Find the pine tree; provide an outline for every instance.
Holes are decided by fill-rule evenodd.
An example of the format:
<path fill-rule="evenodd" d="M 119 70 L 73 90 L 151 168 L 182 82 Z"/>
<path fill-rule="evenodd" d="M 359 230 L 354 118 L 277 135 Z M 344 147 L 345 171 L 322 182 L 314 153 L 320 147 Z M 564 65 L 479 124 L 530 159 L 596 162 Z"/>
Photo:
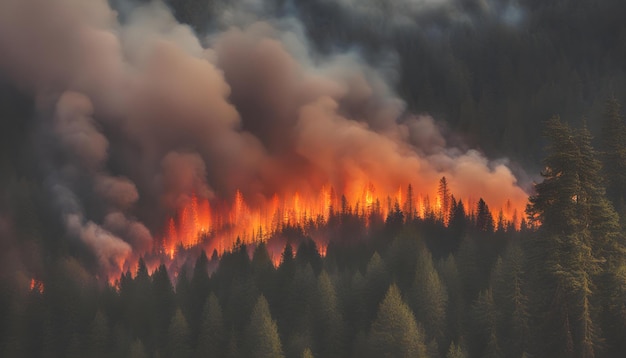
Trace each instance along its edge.
<path fill-rule="evenodd" d="M 421 323 L 424 327 L 428 338 L 436 340 L 439 344 L 443 343 L 446 321 L 446 312 L 448 297 L 445 287 L 434 267 L 430 253 L 424 246 L 418 254 L 416 271 L 414 281 L 410 291 L 410 306 L 415 314 L 417 321 Z"/>
<path fill-rule="evenodd" d="M 369 336 L 369 357 L 427 357 L 425 345 L 412 312 L 408 306 L 403 302 L 398 289 L 396 285 L 391 285 L 385 297 L 380 305 L 376 318 L 372 324 Z"/>
<path fill-rule="evenodd" d="M 211 293 L 204 307 L 202 315 L 202 323 L 199 334 L 195 357 L 201 358 L 199 357 L 216 356 L 225 356 L 224 346 L 225 348 L 225 328 L 223 320 L 223 316 L 221 307 L 217 298 L 213 293 Z"/>
<path fill-rule="evenodd" d="M 403 226 L 404 222 L 405 216 L 400 207 L 400 204 L 396 201 L 395 201 L 392 208 L 389 212 L 385 221 L 385 226 L 389 235 L 392 237 L 398 234 Z"/>
<path fill-rule="evenodd" d="M 498 313 L 493 298 L 492 290 L 489 289 L 480 293 L 472 308 L 471 314 L 472 330 L 472 339 L 468 342 L 471 349 L 472 355 L 497 358 L 501 356 L 500 346 L 498 341 L 497 332 L 497 325 Z"/>
<path fill-rule="evenodd" d="M 479 231 L 490 233 L 494 231 L 494 226 L 495 226 L 493 217 L 490 211 L 488 206 L 482 198 L 480 198 L 477 204 L 476 219 L 476 226 Z"/>
<path fill-rule="evenodd" d="M 239 334 L 247 324 L 249 320 L 257 300 L 255 298 L 259 296 L 259 292 L 254 282 L 253 277 L 249 276 L 250 277 L 237 278 L 233 279 L 227 292 L 226 298 L 222 300 L 223 304 L 224 317 L 227 321 L 234 326 L 235 330 Z"/>
<path fill-rule="evenodd" d="M 449 224 L 448 228 L 452 235 L 456 245 L 454 249 L 458 248 L 458 244 L 459 244 L 467 229 L 468 219 L 465 211 L 465 207 L 462 201 L 460 200 L 457 202 L 452 196 L 451 201 L 451 212 L 450 217 Z"/>
<path fill-rule="evenodd" d="M 451 211 L 451 193 L 449 188 L 448 181 L 444 175 L 439 182 L 438 192 L 440 203 L 440 210 L 439 217 L 442 222 L 447 225 L 450 219 Z"/>
<path fill-rule="evenodd" d="M 403 209 L 406 217 L 406 222 L 411 222 L 415 219 L 416 215 L 416 210 L 414 202 L 414 196 L 413 189 L 411 184 L 409 184 L 407 190 L 407 194 Z"/>
<path fill-rule="evenodd" d="M 167 357 L 176 358 L 186 358 L 191 357 L 190 337 L 188 324 L 181 310 L 177 309 L 173 317 L 168 330 L 168 338 L 166 351 L 167 353 Z"/>
<path fill-rule="evenodd" d="M 304 267 L 300 266 L 296 268 L 296 272 L 292 280 L 289 284 L 286 300 L 282 307 L 281 331 L 289 334 L 302 333 L 309 329 L 308 323 L 310 322 L 311 307 L 314 299 L 317 284 L 314 272 L 310 264 L 308 264 Z"/>
<path fill-rule="evenodd" d="M 457 266 L 461 285 L 461 295 L 465 301 L 472 302 L 478 295 L 481 290 L 485 288 L 482 282 L 484 278 L 481 274 L 480 252 L 476 240 L 470 237 L 465 237 L 461 243 L 455 257 L 455 262 Z"/>
<path fill-rule="evenodd" d="M 294 277 L 296 268 L 293 255 L 293 250 L 291 245 L 287 243 L 281 255 L 281 262 L 276 272 L 276 287 L 275 300 L 271 303 L 280 309 L 277 312 L 277 318 L 283 332 L 284 332 L 284 326 L 291 317 L 288 317 L 289 310 L 287 306 L 287 301 L 289 294 L 290 287 Z"/>
<path fill-rule="evenodd" d="M 200 326 L 203 306 L 206 301 L 210 287 L 210 284 L 208 272 L 208 259 L 204 250 L 201 250 L 200 254 L 197 259 L 194 268 L 192 277 L 190 283 L 191 294 L 190 301 L 190 310 L 188 313 L 190 329 L 193 334 L 194 341 Z"/>
<path fill-rule="evenodd" d="M 343 290 L 343 300 L 342 298 L 343 303 L 341 311 L 344 312 L 346 321 L 346 333 L 348 337 L 348 343 L 354 343 L 354 335 L 358 332 L 364 333 L 367 319 L 367 315 L 365 301 L 366 283 L 365 279 L 359 270 L 357 270 L 348 281 L 349 282 Z M 338 288 L 341 289 L 343 285 L 339 285 Z"/>
<path fill-rule="evenodd" d="M 137 339 L 132 343 L 130 347 L 129 358 L 148 358 L 148 356 L 145 350 L 145 348 L 143 344 L 140 340 Z"/>
<path fill-rule="evenodd" d="M 282 254 L 281 255 L 281 262 L 280 267 L 284 266 L 288 266 L 292 265 L 294 258 L 293 249 L 291 245 L 292 244 L 287 243 Z"/>
<path fill-rule="evenodd" d="M 267 250 L 267 246 L 264 242 L 260 242 L 257 246 L 254 251 L 252 261 L 252 267 L 255 274 L 265 273 L 266 271 L 272 272 L 274 271 L 274 267 L 271 259 Z"/>
<path fill-rule="evenodd" d="M 567 234 L 577 230 L 576 224 L 575 199 L 579 193 L 580 185 L 577 169 L 580 157 L 578 148 L 572 130 L 565 124 L 561 122 L 559 116 L 554 116 L 546 123 L 545 136 L 549 142 L 546 151 L 549 155 L 544 159 L 545 169 L 541 174 L 544 180 L 534 186 L 536 194 L 530 197 L 527 213 L 532 224 L 541 225 L 543 231 Z"/>
<path fill-rule="evenodd" d="M 352 214 L 352 210 L 345 195 L 342 195 L 341 198 L 341 214 L 340 212 L 342 223 L 347 223 L 345 222 L 349 219 L 347 218 Z"/>
<path fill-rule="evenodd" d="M 623 239 L 619 234 L 619 220 L 617 215 L 607 198 L 601 177 L 601 164 L 591 144 L 592 136 L 584 123 L 582 128 L 575 133 L 576 140 L 580 154 L 580 163 L 578 172 L 581 188 L 580 193 L 577 198 L 578 217 L 585 219 L 581 223 L 589 232 L 593 253 L 599 260 L 607 260 L 610 265 L 612 260 L 621 260 L 626 253 Z"/>
<path fill-rule="evenodd" d="M 498 213 L 498 215 L 496 223 L 496 232 L 502 234 L 506 230 L 507 224 L 502 210 L 501 209 Z"/>
<path fill-rule="evenodd" d="M 165 348 L 164 344 L 167 340 L 168 328 L 176 307 L 176 297 L 166 268 L 164 264 L 161 264 L 153 274 L 152 277 L 152 291 L 154 299 L 154 309 L 151 315 L 153 317 L 155 324 L 152 329 L 157 339 L 157 346 L 162 349 Z"/>
<path fill-rule="evenodd" d="M 272 318 L 270 313 L 269 306 L 265 298 L 261 295 L 258 299 L 251 316 L 250 322 L 245 333 L 245 337 L 247 356 L 251 357 L 266 358 L 279 358 L 284 357 L 276 323 Z"/>
<path fill-rule="evenodd" d="M 601 316 L 602 318 L 604 338 L 606 339 L 606 351 L 605 353 L 607 357 L 616 357 L 621 355 L 626 349 L 626 340 L 622 339 L 626 336 L 626 263 L 621 265 L 611 268 L 602 279 L 600 286 L 603 292 L 602 300 L 600 304 L 602 308 Z"/>
<path fill-rule="evenodd" d="M 92 357 L 96 358 L 105 356 L 108 348 L 110 330 L 109 332 L 108 322 L 105 315 L 98 309 L 90 327 L 89 338 L 87 343 L 88 352 L 90 352 Z"/>
<path fill-rule="evenodd" d="M 147 346 L 152 346 L 155 340 L 154 331 L 155 326 L 154 323 L 156 317 L 154 315 L 155 302 L 152 290 L 152 283 L 144 260 L 140 258 L 138 264 L 135 278 L 130 286 L 127 309 L 126 315 L 130 321 L 130 327 L 132 331 L 136 333 L 137 337 L 143 341 Z"/>
<path fill-rule="evenodd" d="M 305 349 L 302 355 L 302 358 L 314 358 L 314 356 L 312 352 L 308 347 L 307 349 Z"/>
<path fill-rule="evenodd" d="M 137 270 L 135 279 L 138 285 L 147 284 L 150 280 L 150 278 L 147 267 L 143 258 L 141 257 L 138 262 Z"/>
<path fill-rule="evenodd" d="M 461 346 L 456 344 L 453 341 L 450 345 L 450 346 L 446 355 L 446 358 L 467 358 L 467 355 L 463 350 Z"/>
<path fill-rule="evenodd" d="M 298 265 L 303 266 L 310 264 L 313 270 L 317 275 L 321 271 L 322 263 L 322 259 L 321 257 L 315 241 L 310 238 L 306 238 L 298 247 L 297 252 L 295 257 L 295 261 Z"/>
<path fill-rule="evenodd" d="M 620 231 L 618 216 L 606 196 L 601 177 L 601 166 L 591 145 L 591 136 L 585 125 L 577 133 L 577 141 L 581 154 L 581 182 L 586 199 L 579 202 L 579 215 L 584 218 L 585 229 L 580 233 L 585 243 L 589 246 L 590 254 L 599 264 L 598 271 L 590 271 L 581 276 L 583 292 L 590 292 L 582 295 L 582 307 L 580 315 L 581 329 L 584 334 L 581 344 L 583 352 L 588 356 L 593 355 L 595 338 L 599 331 L 591 318 L 596 316 L 594 307 L 602 307 L 602 315 L 606 319 L 598 320 L 604 324 L 609 350 L 621 345 L 621 339 L 610 339 L 612 331 L 626 326 L 623 322 L 616 327 L 607 317 L 621 316 L 624 301 L 620 299 L 615 300 L 615 292 L 620 292 L 623 286 L 620 272 L 626 263 L 626 246 L 623 235 Z"/>
<path fill-rule="evenodd" d="M 527 349 L 528 341 L 530 335 L 529 316 L 529 302 L 527 292 L 527 284 L 524 272 L 525 259 L 521 247 L 516 243 L 512 243 L 509 247 L 503 259 L 499 259 L 492 273 L 492 279 L 494 299 L 495 304 L 500 310 L 500 321 L 498 325 L 503 349 L 506 356 L 520 356 Z"/>
<path fill-rule="evenodd" d="M 535 301 L 539 314 L 553 315 L 552 319 L 542 319 L 539 335 L 556 333 L 559 338 L 544 348 L 545 354 L 554 353 L 575 352 L 582 357 L 591 357 L 595 355 L 599 341 L 595 310 L 592 306 L 593 292 L 599 282 L 599 298 L 607 296 L 606 287 L 598 277 L 623 256 L 623 247 L 619 239 L 617 217 L 607 200 L 600 179 L 600 165 L 591 146 L 591 136 L 585 125 L 579 131 L 573 131 L 557 117 L 553 117 L 546 125 L 546 136 L 550 142 L 547 149 L 548 155 L 545 160 L 546 168 L 543 174 L 544 181 L 535 185 L 536 194 L 530 197 L 527 212 L 531 220 L 542 225 L 529 251 L 535 284 L 543 297 Z"/>
<path fill-rule="evenodd" d="M 462 288 L 461 281 L 454 256 L 450 255 L 444 260 L 440 260 L 437 264 L 437 270 L 442 281 L 445 285 L 448 296 L 448 303 L 446 309 L 446 337 L 452 340 L 456 340 L 460 339 L 462 315 L 464 312 L 463 292 Z"/>
<path fill-rule="evenodd" d="M 317 356 L 322 357 L 342 357 L 344 343 L 343 338 L 343 321 L 339 309 L 335 289 L 327 273 L 323 270 L 317 281 L 317 293 L 315 299 L 312 304 L 313 308 L 312 323 L 312 331 L 315 342 L 315 351 Z"/>
<path fill-rule="evenodd" d="M 369 322 L 374 318 L 377 309 L 386 292 L 389 282 L 389 273 L 382 259 L 376 251 L 369 261 L 366 269 L 365 280 L 365 301 L 366 321 Z"/>
<path fill-rule="evenodd" d="M 266 242 L 260 242 L 255 249 L 251 264 L 255 282 L 260 291 L 268 300 L 272 304 L 276 303 L 277 298 L 276 297 L 277 293 L 276 288 L 275 274 L 276 270 L 267 250 Z"/>
<path fill-rule="evenodd" d="M 192 297 L 191 288 L 190 282 L 188 278 L 188 270 L 187 265 L 183 265 L 179 270 L 176 280 L 175 293 L 176 305 L 181 308 L 183 313 L 190 312 L 191 308 Z"/>

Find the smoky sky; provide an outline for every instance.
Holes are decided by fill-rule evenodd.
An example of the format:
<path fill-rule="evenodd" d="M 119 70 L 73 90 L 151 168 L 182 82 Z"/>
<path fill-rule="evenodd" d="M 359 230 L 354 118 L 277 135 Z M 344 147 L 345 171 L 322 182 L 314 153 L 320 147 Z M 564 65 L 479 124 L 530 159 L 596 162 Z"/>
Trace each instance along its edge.
<path fill-rule="evenodd" d="M 220 7 L 211 22 L 220 24 L 220 29 L 198 37 L 191 27 L 177 22 L 169 8 L 160 1 L 111 8 L 106 0 L 4 0 L 0 6 L 0 71 L 36 99 L 42 139 L 35 144 L 43 147 L 41 161 L 49 193 L 71 238 L 81 240 L 96 256 L 102 268 L 109 271 L 120 261 L 135 258 L 151 249 L 165 216 L 177 210 L 194 193 L 209 199 L 231 200 L 238 189 L 253 203 L 259 203 L 275 194 L 314 191 L 329 183 L 340 192 L 351 184 L 371 180 L 385 193 L 410 184 L 429 192 L 445 174 L 455 195 L 475 198 L 477 192 L 492 206 L 501 206 L 508 199 L 522 206 L 527 197 L 504 160 L 491 161 L 475 150 L 465 151 L 448 145 L 440 124 L 430 116 L 407 113 L 404 101 L 394 93 L 387 70 L 370 65 L 355 49 L 341 49 L 322 55 L 313 50 L 296 10 L 277 16 L 260 1 L 247 0 Z M 336 0 L 337 6 L 353 8 L 358 16 L 369 16 L 367 6 L 393 12 L 445 11 L 451 14 L 462 13 L 461 1 L 409 1 L 388 2 Z"/>

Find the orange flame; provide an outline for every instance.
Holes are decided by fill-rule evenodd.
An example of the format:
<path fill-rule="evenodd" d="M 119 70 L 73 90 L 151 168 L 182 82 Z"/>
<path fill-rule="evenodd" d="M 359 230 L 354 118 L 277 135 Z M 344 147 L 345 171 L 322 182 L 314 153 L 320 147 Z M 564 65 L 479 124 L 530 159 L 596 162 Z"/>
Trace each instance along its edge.
<path fill-rule="evenodd" d="M 201 244 L 209 252 L 215 249 L 221 254 L 232 246 L 238 238 L 245 243 L 264 241 L 287 226 L 296 226 L 305 227 L 312 222 L 317 223 L 324 223 L 328 221 L 332 209 L 335 215 L 340 213 L 342 207 L 337 205 L 335 191 L 329 186 L 324 186 L 316 193 L 295 191 L 291 194 L 281 196 L 275 194 L 263 204 L 251 207 L 240 190 L 236 192 L 232 206 L 213 210 L 208 199 L 198 197 L 194 192 L 188 203 L 179 209 L 176 215 L 169 218 L 163 239 L 163 253 L 173 259 L 179 246 L 186 248 Z M 404 196 L 402 187 L 387 193 L 378 189 L 371 182 L 359 187 L 344 191 L 348 206 L 354 215 L 363 216 L 367 223 L 374 214 L 384 220 L 397 203 L 402 211 L 406 204 L 404 201 L 413 200 L 412 206 L 416 216 L 423 218 L 431 214 L 438 218 L 444 218 L 444 225 L 449 214 L 442 212 L 444 206 L 441 198 L 435 190 L 431 193 L 416 193 L 410 199 Z M 523 202 L 516 207 L 509 199 L 499 207 L 493 202 L 492 213 L 501 211 L 506 222 L 519 229 L 519 213 L 523 211 Z M 463 201 L 468 211 L 472 211 L 475 199 L 466 197 Z M 319 243 L 321 254 L 325 256 L 326 246 Z M 279 255 L 273 258 L 275 264 L 281 260 Z"/>
<path fill-rule="evenodd" d="M 208 200 L 203 198 L 199 199 L 194 192 L 188 204 L 181 208 L 175 217 L 170 217 L 168 221 L 167 233 L 164 239 L 163 244 L 166 253 L 173 259 L 176 250 L 176 246 L 181 245 L 185 247 L 193 246 L 199 243 L 202 237 L 209 234 L 212 227 L 212 216 L 210 204 Z M 242 211 L 240 207 L 244 203 L 241 197 L 238 201 L 236 212 Z M 230 219 L 236 222 L 241 214 L 238 213 L 238 215 Z"/>
<path fill-rule="evenodd" d="M 43 282 L 37 279 L 33 278 L 31 278 L 30 283 L 30 291 L 40 293 L 38 294 L 42 294 L 43 293 L 45 288 Z"/>

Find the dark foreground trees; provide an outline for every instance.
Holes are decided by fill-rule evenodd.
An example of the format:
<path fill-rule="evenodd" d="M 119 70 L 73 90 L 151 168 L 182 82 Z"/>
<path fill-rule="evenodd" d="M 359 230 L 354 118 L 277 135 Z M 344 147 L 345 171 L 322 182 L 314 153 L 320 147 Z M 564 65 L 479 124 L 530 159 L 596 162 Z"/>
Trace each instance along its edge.
<path fill-rule="evenodd" d="M 556 116 L 547 122 L 545 134 L 549 142 L 545 163 L 544 180 L 535 186 L 536 194 L 530 197 L 530 203 L 527 211 L 531 219 L 542 226 L 528 244 L 532 283 L 535 297 L 532 303 L 536 340 L 539 345 L 537 352 L 539 356 L 552 357 L 556 356 L 589 357 L 602 356 L 605 348 L 610 352 L 620 344 L 610 336 L 616 327 L 611 327 L 602 321 L 602 313 L 612 315 L 621 313 L 616 308 L 622 304 L 613 301 L 616 280 L 621 280 L 620 272 L 624 264 L 624 247 L 616 212 L 606 197 L 600 173 L 601 166 L 591 145 L 591 135 L 585 126 L 578 130 L 573 130 Z"/>

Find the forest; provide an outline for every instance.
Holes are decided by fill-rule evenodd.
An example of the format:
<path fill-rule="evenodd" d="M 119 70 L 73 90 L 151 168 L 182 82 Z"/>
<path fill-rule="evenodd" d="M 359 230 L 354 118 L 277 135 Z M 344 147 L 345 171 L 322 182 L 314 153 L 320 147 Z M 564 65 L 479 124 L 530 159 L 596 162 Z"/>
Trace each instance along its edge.
<path fill-rule="evenodd" d="M 220 258 L 215 251 L 209 259 L 204 250 L 172 277 L 163 264 L 150 274 L 144 261 L 110 285 L 85 271 L 77 260 L 66 256 L 51 261 L 44 277 L 32 282 L 26 297 L 6 281 L 2 290 L 2 356 L 104 357 L 418 357 L 619 357 L 624 350 L 626 327 L 626 246 L 623 225 L 624 210 L 626 130 L 617 100 L 607 101 L 602 153 L 594 150 L 587 127 L 572 128 L 555 116 L 545 123 L 546 167 L 527 208 L 528 221 L 523 220 L 519 229 L 503 225 L 481 199 L 475 211 L 453 198 L 443 177 L 438 188 L 450 202 L 448 211 L 432 211 L 422 218 L 415 217 L 410 199 L 402 209 L 397 205 L 384 221 L 370 221 L 346 205 L 331 215 L 326 228 L 331 239 L 324 256 L 302 227 L 284 227 L 281 233 L 288 241 L 276 267 L 263 242 L 252 246 L 239 242 Z M 26 236 L 39 228 L 31 222 L 22 226 Z M 24 212 L 24 220 L 33 220 L 33 212 Z"/>
<path fill-rule="evenodd" d="M 51 191 L 52 182 L 72 169 L 69 165 L 49 176 L 47 170 L 70 154 L 46 151 L 47 127 L 41 125 L 45 103 L 51 99 L 16 83 L 0 59 L 0 357 L 290 358 L 359 357 L 522 357 L 623 357 L 626 349 L 626 124 L 621 103 L 626 102 L 626 2 L 620 1 L 532 0 L 448 1 L 449 5 L 406 14 L 415 25 L 408 26 L 398 19 L 405 8 L 371 0 L 366 3 L 374 8 L 360 11 L 353 1 L 265 1 L 263 9 L 276 17 L 295 13 L 318 57 L 343 49 L 353 50 L 375 69 L 390 67 L 392 86 L 411 113 L 427 113 L 436 118 L 449 144 L 459 148 L 476 148 L 488 157 L 505 157 L 529 196 L 525 212 L 509 222 L 481 198 L 474 204 L 457 197 L 442 175 L 436 188 L 441 204 L 418 216 L 410 183 L 403 203 L 390 204 L 386 218 L 369 214 L 345 202 L 329 209 L 328 220 L 311 226 L 286 224 L 272 234 L 285 244 L 279 257 L 274 257 L 265 239 L 252 243 L 239 240 L 223 252 L 180 246 L 175 253 L 184 259 L 178 268 L 143 260 L 111 280 L 104 276 L 99 263 L 103 256 L 70 234 Z M 219 31 L 224 2 L 216 0 L 165 0 L 177 20 L 199 36 Z M 108 0 L 125 22 L 125 9 L 152 2 L 148 0 Z M 116 141 L 111 140 L 112 159 L 104 165 L 114 174 L 122 173 L 124 166 L 115 160 Z M 117 128 L 105 123 L 95 128 L 120 141 Z M 106 210 L 88 203 L 101 199 L 85 195 L 88 209 L 103 218 Z M 79 172 L 76 192 L 83 194 L 89 185 Z M 241 128 L 255 132 L 254 123 L 244 120 Z M 248 99 L 234 90 L 235 105 Z M 319 235 L 326 237 L 327 248 L 313 238 Z M 142 151 L 132 146 L 131 155 Z"/>

